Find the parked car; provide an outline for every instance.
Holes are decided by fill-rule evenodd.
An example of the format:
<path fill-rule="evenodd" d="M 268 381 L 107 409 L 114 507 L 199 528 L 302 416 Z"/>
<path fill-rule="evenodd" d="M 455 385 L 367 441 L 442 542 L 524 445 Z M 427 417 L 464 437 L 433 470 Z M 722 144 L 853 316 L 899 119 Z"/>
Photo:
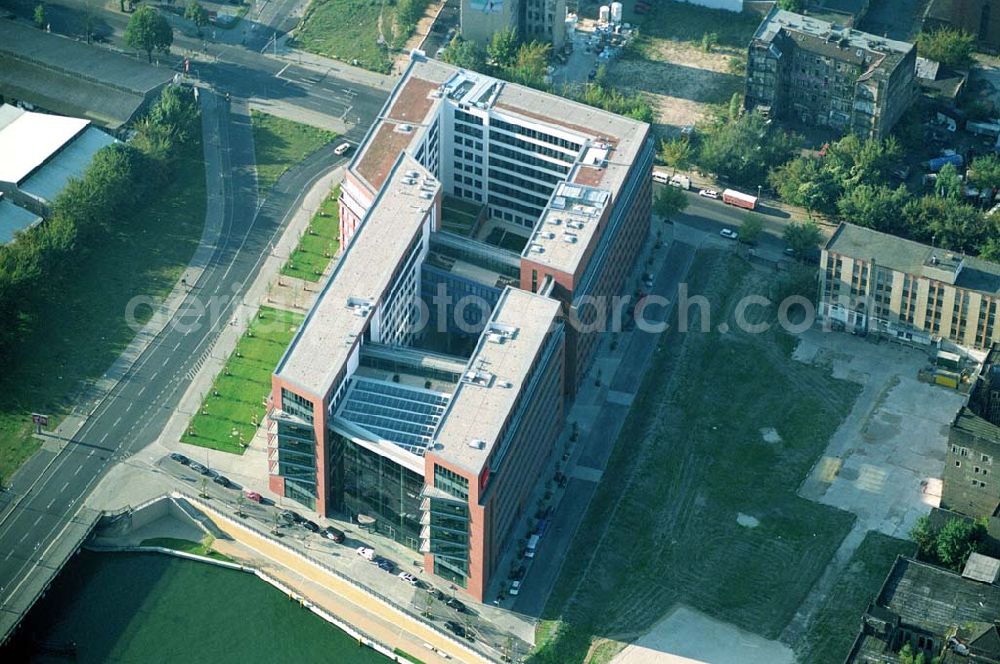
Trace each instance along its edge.
<path fill-rule="evenodd" d="M 508 593 L 511 596 L 518 596 L 519 592 L 522 582 L 519 580 L 514 580 L 511 584 Z"/>
<path fill-rule="evenodd" d="M 467 611 L 466 606 L 460 601 L 456 598 L 452 597 L 446 603 L 447 606 L 455 610 L 460 613 L 463 613 Z"/>
<path fill-rule="evenodd" d="M 401 572 L 396 576 L 400 579 L 410 584 L 415 586 L 419 583 L 417 579 L 414 575 L 407 572 Z"/>
<path fill-rule="evenodd" d="M 226 488 L 230 487 L 232 483 L 225 477 L 221 475 L 218 475 L 213 478 L 213 482 L 222 486 Z"/>
<path fill-rule="evenodd" d="M 711 189 L 703 189 L 699 191 L 699 196 L 717 200 L 721 197 L 718 191 Z"/>
<path fill-rule="evenodd" d="M 369 561 L 375 561 L 375 552 L 373 548 L 361 546 L 356 549 L 357 554 Z"/>
<path fill-rule="evenodd" d="M 344 142 L 337 146 L 334 151 L 335 155 L 340 156 L 346 154 L 350 150 L 351 146 L 349 142 Z"/>
<path fill-rule="evenodd" d="M 329 526 L 324 529 L 323 533 L 324 537 L 333 541 L 338 544 L 344 542 L 346 538 L 344 532 L 332 526 Z"/>
<path fill-rule="evenodd" d="M 205 466 L 201 464 L 196 462 L 192 462 L 189 467 L 196 472 L 204 475 L 207 474 L 207 470 L 208 470 Z"/>
<path fill-rule="evenodd" d="M 247 490 L 246 489 L 243 491 L 243 495 L 246 499 L 256 503 L 263 503 L 263 498 L 261 494 L 255 491 Z"/>
<path fill-rule="evenodd" d="M 310 532 L 315 533 L 321 532 L 319 525 L 312 521 L 307 519 L 301 523 L 302 527 Z"/>
<path fill-rule="evenodd" d="M 305 520 L 302 516 L 291 510 L 285 510 L 280 513 L 280 518 L 287 523 L 294 524 L 300 523 Z"/>
<path fill-rule="evenodd" d="M 466 632 L 464 626 L 454 621 L 446 621 L 445 626 L 448 630 L 460 637 L 466 637 Z"/>
<path fill-rule="evenodd" d="M 179 453 L 170 453 L 169 458 L 175 461 L 184 465 L 188 465 L 190 463 L 190 459 L 184 455 Z"/>
<path fill-rule="evenodd" d="M 729 229 L 725 228 L 720 231 L 719 235 L 727 239 L 738 240 L 738 234 L 736 231 Z"/>
<path fill-rule="evenodd" d="M 434 598 L 440 601 L 445 602 L 447 599 L 447 595 L 439 589 L 433 587 L 429 587 L 428 591 Z"/>
<path fill-rule="evenodd" d="M 395 564 L 391 561 L 387 559 L 383 558 L 379 558 L 375 560 L 375 564 L 384 571 L 391 573 L 395 572 Z"/>

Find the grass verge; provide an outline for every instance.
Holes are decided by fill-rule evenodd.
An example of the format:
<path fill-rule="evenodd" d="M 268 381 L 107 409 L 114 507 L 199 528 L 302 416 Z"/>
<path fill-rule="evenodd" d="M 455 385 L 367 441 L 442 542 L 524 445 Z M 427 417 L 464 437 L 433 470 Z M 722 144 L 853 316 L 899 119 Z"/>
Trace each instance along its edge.
<path fill-rule="evenodd" d="M 262 306 L 209 391 L 181 438 L 182 442 L 225 452 L 241 454 L 253 436 L 265 412 L 265 400 L 271 386 L 271 373 L 304 317 L 300 314 Z"/>
<path fill-rule="evenodd" d="M 800 661 L 816 664 L 841 664 L 856 635 L 860 619 L 870 601 L 874 599 L 898 555 L 915 555 L 915 543 L 872 531 L 868 533 L 833 586 L 830 594 L 810 625 L 804 641 L 797 648 Z"/>
<path fill-rule="evenodd" d="M 258 190 L 262 194 L 267 192 L 287 169 L 336 138 L 335 133 L 258 111 L 251 111 L 258 184 Z"/>
<path fill-rule="evenodd" d="M 226 555 L 216 551 L 211 548 L 213 539 L 210 535 L 206 535 L 200 542 L 176 538 L 163 537 L 146 539 L 140 542 L 140 546 L 165 548 L 210 558 L 217 560 L 228 562 L 233 562 L 233 559 Z"/>
<path fill-rule="evenodd" d="M 580 662 L 585 658 L 595 636 L 627 641 L 642 635 L 678 602 L 768 638 L 776 638 L 795 613 L 855 520 L 849 513 L 797 497 L 796 489 L 857 397 L 858 386 L 831 378 L 825 369 L 791 361 L 776 331 L 754 335 L 732 330 L 733 309 L 744 296 L 771 292 L 774 277 L 757 272 L 729 252 L 702 251 L 688 278 L 690 292 L 704 295 L 710 304 L 711 331 L 670 332 L 661 340 L 602 476 L 615 479 L 600 483 L 544 611 L 533 662 Z M 756 520 L 751 527 L 736 522 L 740 513 Z M 781 439 L 768 443 L 763 434 L 773 428 Z M 715 326 L 727 320 L 731 330 L 723 335 Z M 789 385 L 794 385 L 796 399 L 789 403 Z"/>
<path fill-rule="evenodd" d="M 306 233 L 302 236 L 296 249 L 282 268 L 281 273 L 286 276 L 303 279 L 314 282 L 318 282 L 339 248 L 339 205 L 340 185 L 338 184 L 323 202 L 311 221 Z"/>
<path fill-rule="evenodd" d="M 82 249 L 83 255 L 63 273 L 45 285 L 45 292 L 38 295 L 34 314 L 0 374 L 0 387 L 6 395 L 0 413 L 0 480 L 4 481 L 41 446 L 31 433 L 30 412 L 43 412 L 52 416 L 51 429 L 70 411 L 82 385 L 103 375 L 136 334 L 127 323 L 125 314 L 129 301 L 139 296 L 160 300 L 170 292 L 190 260 L 202 234 L 205 210 L 205 175 L 201 140 L 197 139 L 184 146 L 177 160 L 184 165 L 148 202 L 142 212 L 114 226 L 97 250 Z M 135 313 L 141 324 L 150 317 L 149 307 L 139 307 Z"/>
<path fill-rule="evenodd" d="M 695 43 L 700 45 L 704 35 L 715 33 L 718 45 L 744 50 L 762 20 L 758 14 L 746 12 L 733 12 L 721 9 L 715 9 L 673 0 L 662 0 L 654 4 L 646 15 L 633 15 L 635 22 L 639 23 L 643 34 L 648 37 Z"/>
<path fill-rule="evenodd" d="M 388 74 L 392 67 L 392 50 L 402 48 L 416 26 L 397 26 L 395 4 L 376 0 L 312 0 L 296 33 L 295 45 L 305 50 L 349 63 L 357 61 L 357 65 L 369 70 Z M 418 0 L 421 16 L 429 0 Z M 380 34 L 383 40 L 380 45 Z"/>

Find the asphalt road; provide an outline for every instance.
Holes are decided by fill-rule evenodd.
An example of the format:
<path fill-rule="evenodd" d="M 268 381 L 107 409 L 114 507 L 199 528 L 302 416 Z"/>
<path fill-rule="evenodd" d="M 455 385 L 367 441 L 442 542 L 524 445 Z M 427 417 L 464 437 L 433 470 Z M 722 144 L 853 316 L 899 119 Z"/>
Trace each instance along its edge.
<path fill-rule="evenodd" d="M 295 98 L 301 106 L 323 112 L 355 114 L 359 125 L 346 134 L 357 142 L 385 100 L 386 91 L 366 88 L 288 66 L 281 80 L 274 76 L 286 65 L 234 46 L 231 61 L 209 64 L 201 74 L 216 87 L 233 92 L 233 112 L 219 96 L 206 101 L 205 123 L 206 168 L 219 176 L 218 185 L 209 187 L 209 196 L 222 196 L 222 232 L 211 259 L 175 318 L 185 323 L 184 327 L 167 326 L 136 362 L 132 370 L 100 404 L 77 435 L 56 455 L 45 450 L 30 460 L 0 496 L 0 513 L 6 513 L 11 501 L 20 501 L 0 526 L 0 606 L 18 590 L 92 488 L 110 467 L 156 439 L 223 325 L 227 323 L 278 234 L 313 182 L 343 159 L 333 156 L 331 144 L 287 172 L 260 206 L 255 183 L 252 133 L 244 97 L 265 94 Z M 215 319 L 194 304 L 196 298 L 205 303 L 210 296 L 223 296 L 221 313 Z M 54 15 L 59 5 L 49 4 Z"/>

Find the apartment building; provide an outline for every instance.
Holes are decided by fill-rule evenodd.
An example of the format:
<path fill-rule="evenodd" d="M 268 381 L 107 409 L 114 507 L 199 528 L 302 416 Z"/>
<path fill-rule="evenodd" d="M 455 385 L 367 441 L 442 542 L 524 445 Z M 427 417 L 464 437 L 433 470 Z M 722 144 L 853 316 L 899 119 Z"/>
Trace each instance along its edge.
<path fill-rule="evenodd" d="M 325 515 L 337 514 L 423 554 L 425 569 L 482 601 L 504 551 L 517 539 L 564 423 L 564 405 L 590 361 L 603 327 L 576 330 L 575 317 L 598 324 L 601 316 L 576 302 L 576 296 L 618 293 L 649 229 L 651 148 L 648 125 L 428 59 L 417 53 L 348 167 L 340 197 L 342 254 L 334 271 L 273 374 L 267 430 L 270 489 Z M 446 199 L 480 207 L 466 233 L 449 231 Z M 490 238 L 510 233 L 524 237 L 523 252 L 510 251 Z"/>
<path fill-rule="evenodd" d="M 1000 265 L 843 222 L 830 239 L 821 253 L 818 315 L 855 332 L 882 334 L 898 340 L 925 346 L 942 339 L 967 348 L 983 349 L 1000 340 L 1000 328 L 997 324 L 997 304 L 1000 299 Z"/>
<path fill-rule="evenodd" d="M 1000 506 L 1000 363 L 1000 344 L 992 344 L 970 393 L 968 401 L 958 412 L 950 428 L 947 455 L 943 476 L 941 508 L 974 517 L 993 517 Z M 993 460 L 999 461 L 995 468 Z"/>
<path fill-rule="evenodd" d="M 462 0 L 460 11 L 461 33 L 463 38 L 485 46 L 495 32 L 514 27 L 523 39 L 530 41 L 535 40 L 552 44 L 554 49 L 561 49 L 565 42 L 566 0 Z"/>
<path fill-rule="evenodd" d="M 774 117 L 799 121 L 809 125 L 824 126 L 877 139 L 885 138 L 916 96 L 918 88 L 915 77 L 916 49 L 913 44 L 880 37 L 818 19 L 782 10 L 775 6 L 761 23 L 749 45 L 745 105 L 748 110 L 758 109 Z"/>

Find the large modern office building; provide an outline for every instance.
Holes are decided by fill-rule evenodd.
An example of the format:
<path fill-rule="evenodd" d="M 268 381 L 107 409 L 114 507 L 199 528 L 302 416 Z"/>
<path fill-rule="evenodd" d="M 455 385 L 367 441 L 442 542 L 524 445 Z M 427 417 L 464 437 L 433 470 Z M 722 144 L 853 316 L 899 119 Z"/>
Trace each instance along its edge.
<path fill-rule="evenodd" d="M 579 306 L 579 297 L 619 294 L 649 229 L 652 148 L 648 125 L 428 59 L 417 53 L 353 158 L 341 188 L 341 238 L 345 248 L 334 271 L 274 373 L 268 427 L 270 489 L 326 515 L 339 514 L 423 553 L 426 570 L 483 599 L 505 549 L 524 534 L 518 527 L 534 510 L 533 497 L 563 425 L 564 404 L 590 364 L 606 316 L 599 308 Z"/>
<path fill-rule="evenodd" d="M 821 253 L 819 302 L 818 313 L 822 318 L 840 322 L 853 331 L 880 333 L 898 340 L 927 345 L 943 339 L 962 347 L 983 349 L 1000 340 L 1000 327 L 997 323 L 997 310 L 1000 299 L 1000 265 L 869 229 L 844 223 L 834 233 Z"/>

